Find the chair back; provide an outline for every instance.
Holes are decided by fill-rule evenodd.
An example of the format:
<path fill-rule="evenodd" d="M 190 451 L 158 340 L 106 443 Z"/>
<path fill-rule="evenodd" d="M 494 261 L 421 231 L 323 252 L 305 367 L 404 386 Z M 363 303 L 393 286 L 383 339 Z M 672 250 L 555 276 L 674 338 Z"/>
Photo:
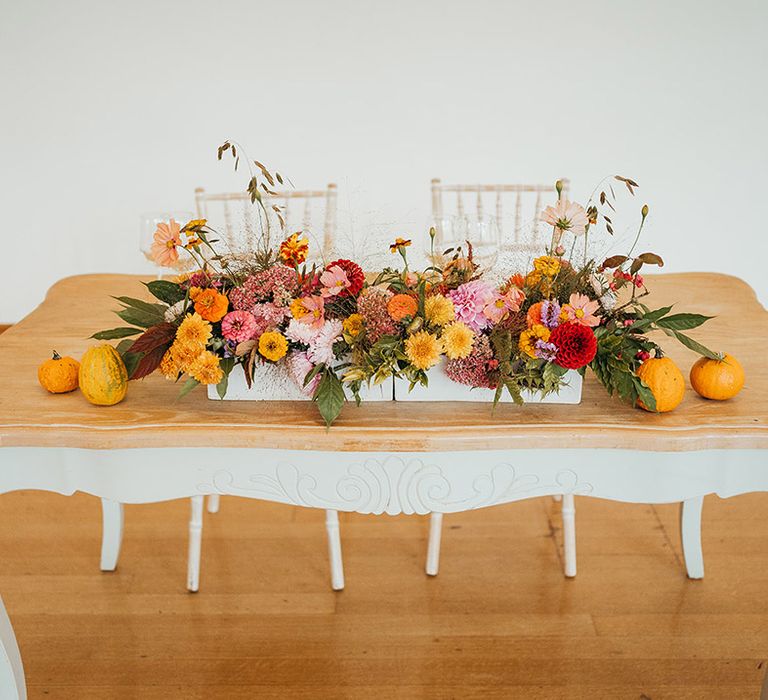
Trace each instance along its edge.
<path fill-rule="evenodd" d="M 462 242 L 458 233 L 478 232 L 478 240 L 468 239 L 473 243 L 489 249 L 495 247 L 497 251 L 540 251 L 548 241 L 549 231 L 543 233 L 539 219 L 544 204 L 557 195 L 553 185 L 527 184 L 444 184 L 436 178 L 431 181 L 432 213 L 436 229 L 436 242 L 437 246 L 455 245 Z M 455 209 L 451 209 L 452 214 L 447 213 L 445 195 L 455 196 Z M 562 187 L 561 197 L 567 197 L 569 190 L 569 179 L 561 179 Z M 505 208 L 504 202 L 512 200 L 512 212 Z M 466 222 L 458 228 L 455 221 Z"/>
<path fill-rule="evenodd" d="M 260 193 L 267 213 L 257 204 L 253 204 L 248 192 L 220 193 L 209 193 L 200 187 L 195 189 L 195 200 L 198 217 L 208 219 L 210 226 L 220 234 L 233 253 L 247 253 L 255 248 L 263 231 L 269 230 L 273 241 L 298 231 L 310 238 L 310 250 L 314 257 L 326 259 L 334 248 L 336 229 L 337 185 L 331 182 L 324 190 L 292 190 L 278 191 L 273 194 Z"/>

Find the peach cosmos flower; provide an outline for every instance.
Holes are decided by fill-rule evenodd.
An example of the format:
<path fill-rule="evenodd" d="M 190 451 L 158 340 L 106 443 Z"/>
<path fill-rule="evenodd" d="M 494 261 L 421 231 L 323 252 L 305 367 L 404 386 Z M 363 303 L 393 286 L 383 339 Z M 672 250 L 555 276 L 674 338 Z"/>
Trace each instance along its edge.
<path fill-rule="evenodd" d="M 322 286 L 321 292 L 321 296 L 325 298 L 335 296 L 344 290 L 350 287 L 350 281 L 345 271 L 339 265 L 334 265 L 324 271 L 320 276 L 320 282 Z"/>
<path fill-rule="evenodd" d="M 301 322 L 318 330 L 324 324 L 324 300 L 322 296 L 308 296 L 294 301 L 291 306 L 291 312 L 294 317 Z M 294 306 L 297 301 L 299 302 L 295 313 Z M 300 315 L 296 315 L 300 308 Z"/>
<path fill-rule="evenodd" d="M 541 215 L 541 220 L 551 225 L 555 228 L 555 245 L 559 244 L 559 240 L 564 232 L 569 231 L 575 235 L 584 235 L 589 220 L 585 210 L 579 203 L 571 202 L 566 198 L 561 198 L 555 206 L 547 206 Z"/>
<path fill-rule="evenodd" d="M 600 322 L 599 318 L 595 315 L 599 308 L 599 303 L 590 299 L 585 295 L 577 293 L 572 293 L 567 304 L 563 305 L 561 312 L 561 319 L 567 322 L 571 322 L 590 327 L 594 327 L 598 326 Z"/>
<path fill-rule="evenodd" d="M 158 224 L 154 236 L 154 241 L 151 247 L 151 253 L 153 261 L 157 264 L 163 267 L 171 267 L 178 261 L 179 255 L 177 249 L 182 243 L 180 235 L 180 227 L 178 222 L 171 218 L 168 224 L 162 222 Z"/>
<path fill-rule="evenodd" d="M 483 308 L 484 315 L 494 324 L 498 323 L 510 312 L 516 312 L 520 310 L 520 304 L 525 300 L 525 295 L 521 290 L 516 287 L 511 287 L 505 294 L 497 293 L 495 298 Z"/>

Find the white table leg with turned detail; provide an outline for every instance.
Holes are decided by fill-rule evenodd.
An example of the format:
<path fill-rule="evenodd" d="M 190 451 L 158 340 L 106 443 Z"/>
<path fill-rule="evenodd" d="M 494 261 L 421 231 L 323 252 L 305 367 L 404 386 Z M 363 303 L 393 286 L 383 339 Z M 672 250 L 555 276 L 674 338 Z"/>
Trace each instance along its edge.
<path fill-rule="evenodd" d="M 688 577 L 692 579 L 702 579 L 704 575 L 703 549 L 701 539 L 701 521 L 704 496 L 699 496 L 682 502 L 680 506 L 680 529 L 685 563 Z"/>
<path fill-rule="evenodd" d="M 4 700 L 26 700 L 27 696 L 24 671 L 18 646 L 15 635 L 3 603 L 0 598 L 0 697 Z"/>
<path fill-rule="evenodd" d="M 124 521 L 124 511 L 123 504 L 109 499 L 101 498 L 102 512 L 102 536 L 100 566 L 101 571 L 113 571 L 117 568 L 123 535 Z"/>

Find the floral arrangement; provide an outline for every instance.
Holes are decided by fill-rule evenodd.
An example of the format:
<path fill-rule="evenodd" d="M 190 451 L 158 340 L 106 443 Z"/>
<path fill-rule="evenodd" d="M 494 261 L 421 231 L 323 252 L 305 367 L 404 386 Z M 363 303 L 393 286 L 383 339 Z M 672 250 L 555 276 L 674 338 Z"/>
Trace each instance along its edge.
<path fill-rule="evenodd" d="M 337 418 L 348 395 L 359 401 L 363 384 L 380 384 L 392 376 L 428 386 L 429 372 L 440 365 L 450 379 L 462 385 L 495 389 L 496 402 L 506 390 L 516 402 L 522 402 L 522 391 L 558 392 L 568 371 L 592 369 L 609 393 L 654 411 L 656 405 L 653 392 L 637 374 L 643 362 L 664 352 L 647 334 L 660 330 L 708 358 L 719 357 L 682 332 L 700 325 L 709 318 L 698 314 L 671 313 L 671 307 L 651 310 L 641 302 L 647 291 L 641 271 L 648 265 L 663 266 L 662 258 L 652 253 L 633 254 L 649 210 L 644 205 L 634 245 L 627 255 L 614 255 L 602 261 L 574 259 L 575 241 L 587 237 L 601 222 L 611 235 L 615 193 L 611 184 L 585 207 L 563 198 L 557 182 L 557 202 L 541 212 L 541 219 L 552 227 L 552 242 L 525 272 L 512 275 L 498 286 L 487 281 L 473 259 L 472 246 L 435 252 L 435 229 L 430 230 L 432 264 L 423 270 L 410 270 L 407 251 L 412 241 L 398 237 L 389 247 L 399 264 L 369 276 L 353 260 L 339 259 L 308 266 L 309 242 L 300 233 L 284 234 L 274 246 L 267 222 L 257 251 L 234 257 L 218 253 L 216 235 L 205 220 L 159 224 L 151 252 L 158 264 L 173 264 L 180 254 L 191 255 L 199 269 L 173 281 L 159 280 L 145 284 L 157 303 L 117 296 L 123 307 L 116 314 L 128 325 L 94 334 L 93 338 L 120 341 L 117 347 L 132 380 L 158 371 L 171 381 L 183 380 L 182 395 L 199 384 L 214 384 L 223 399 L 231 371 L 240 366 L 250 387 L 257 363 L 283 364 L 303 392 L 317 403 L 320 413 L 328 426 Z M 247 189 L 268 223 L 267 207 L 260 194 L 283 179 L 254 160 L 259 172 L 252 172 Z M 219 158 L 229 150 L 239 163 L 235 145 L 225 143 L 219 150 Z M 637 184 L 628 178 L 616 177 L 633 194 Z"/>

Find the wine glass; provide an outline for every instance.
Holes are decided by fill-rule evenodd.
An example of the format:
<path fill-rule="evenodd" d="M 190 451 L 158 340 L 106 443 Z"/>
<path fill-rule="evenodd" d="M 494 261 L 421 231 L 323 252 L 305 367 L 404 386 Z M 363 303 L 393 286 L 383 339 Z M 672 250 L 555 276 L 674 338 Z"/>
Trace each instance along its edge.
<path fill-rule="evenodd" d="M 140 217 L 140 249 L 146 259 L 158 268 L 158 279 L 162 277 L 164 267 L 159 265 L 154 261 L 151 250 L 155 232 L 159 223 L 168 223 L 172 218 L 182 226 L 195 217 L 190 211 L 172 211 L 160 212 L 144 212 Z M 189 270 L 194 266 L 194 261 L 190 255 L 182 253 L 170 269 L 182 272 Z"/>

